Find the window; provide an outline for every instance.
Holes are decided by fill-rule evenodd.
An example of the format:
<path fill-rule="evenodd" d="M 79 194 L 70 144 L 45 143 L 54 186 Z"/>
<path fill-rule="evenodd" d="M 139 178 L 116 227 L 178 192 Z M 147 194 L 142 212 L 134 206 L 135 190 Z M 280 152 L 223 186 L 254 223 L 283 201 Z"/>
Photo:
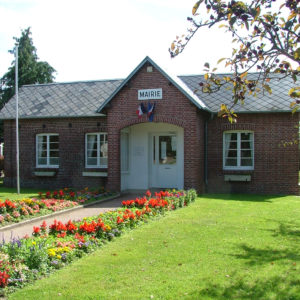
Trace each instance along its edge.
<path fill-rule="evenodd" d="M 90 134 L 86 134 L 86 167 L 89 168 L 107 168 L 108 152 L 107 134 L 105 133 L 88 133 Z"/>
<path fill-rule="evenodd" d="M 36 137 L 36 163 L 37 167 L 56 168 L 60 167 L 59 166 L 59 135 L 57 134 L 38 134 Z"/>
<path fill-rule="evenodd" d="M 252 132 L 243 131 L 237 132 L 224 132 L 223 141 L 223 169 L 231 169 L 250 170 L 254 168 L 254 148 L 253 141 L 254 136 Z"/>

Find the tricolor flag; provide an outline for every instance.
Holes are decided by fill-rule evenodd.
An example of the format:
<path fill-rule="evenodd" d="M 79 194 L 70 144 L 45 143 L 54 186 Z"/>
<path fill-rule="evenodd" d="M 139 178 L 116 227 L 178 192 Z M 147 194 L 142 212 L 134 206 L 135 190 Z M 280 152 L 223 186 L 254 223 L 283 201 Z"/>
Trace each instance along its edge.
<path fill-rule="evenodd" d="M 148 105 L 148 119 L 151 123 L 153 120 L 154 114 L 155 104 L 156 103 L 152 104 L 149 102 Z"/>
<path fill-rule="evenodd" d="M 146 111 L 144 106 L 142 102 L 141 105 L 140 103 L 136 112 L 138 116 L 138 118 L 141 118 L 142 116 Z"/>

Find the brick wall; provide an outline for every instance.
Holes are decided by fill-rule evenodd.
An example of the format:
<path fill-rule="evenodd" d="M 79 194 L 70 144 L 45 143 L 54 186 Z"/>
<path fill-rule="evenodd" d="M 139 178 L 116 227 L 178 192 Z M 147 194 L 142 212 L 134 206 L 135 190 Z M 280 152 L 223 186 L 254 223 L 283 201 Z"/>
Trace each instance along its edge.
<path fill-rule="evenodd" d="M 116 190 L 120 190 L 120 162 L 118 158 L 120 157 L 120 129 L 136 124 L 149 121 L 145 115 L 139 120 L 136 113 L 138 105 L 142 102 L 147 106 L 147 101 L 142 101 L 138 100 L 138 89 L 147 89 L 162 88 L 163 92 L 163 99 L 159 100 L 153 100 L 149 101 L 156 104 L 153 122 L 161 122 L 176 125 L 184 128 L 184 170 L 179 170 L 184 172 L 184 188 L 196 188 L 199 192 L 203 192 L 203 137 L 204 127 L 203 114 L 198 114 L 198 108 L 193 104 L 157 70 L 153 67 L 153 72 L 147 72 L 147 65 L 145 65 L 115 97 L 111 102 L 107 111 L 108 145 L 109 158 L 108 179 L 108 185 L 110 189 Z"/>
<path fill-rule="evenodd" d="M 82 176 L 82 172 L 87 171 L 107 171 L 107 169 L 85 169 L 85 134 L 91 132 L 106 132 L 106 118 L 101 117 L 97 118 L 77 118 L 63 119 L 19 120 L 20 129 L 19 133 L 20 155 L 20 179 L 21 187 L 50 188 L 77 187 L 75 188 L 92 187 L 99 187 L 106 184 L 106 179 L 98 177 L 88 177 Z M 36 135 L 41 133 L 58 133 L 59 137 L 60 165 L 58 169 L 46 169 L 36 168 Z M 16 173 L 15 134 L 15 121 L 4 121 L 5 159 L 5 186 L 16 186 Z M 38 177 L 34 175 L 34 171 L 56 171 L 55 177 Z"/>
<path fill-rule="evenodd" d="M 149 101 L 156 104 L 154 122 L 173 124 L 184 128 L 184 170 L 178 170 L 184 173 L 184 188 L 196 188 L 200 193 L 205 191 L 204 166 L 204 126 L 207 115 L 193 104 L 157 70 L 153 67 L 153 72 L 147 72 L 146 64 L 112 100 L 106 109 L 107 117 L 29 120 L 20 120 L 20 163 L 21 187 L 61 188 L 66 187 L 98 187 L 104 185 L 111 190 L 120 191 L 120 130 L 132 125 L 149 121 L 145 115 L 139 120 L 136 111 L 141 101 L 137 100 L 138 89 L 163 88 L 163 99 Z M 208 185 L 206 191 L 217 193 L 297 194 L 299 194 L 298 184 L 299 156 L 298 145 L 283 147 L 281 143 L 298 138 L 298 127 L 299 116 L 288 113 L 276 114 L 238 114 L 238 124 L 230 124 L 227 120 L 215 117 L 208 121 L 207 170 Z M 223 171 L 223 132 L 228 130 L 250 130 L 254 132 L 254 171 Z M 108 169 L 93 171 L 108 171 L 108 178 L 88 177 L 81 176 L 83 171 L 92 171 L 85 168 L 85 134 L 89 132 L 108 132 Z M 36 135 L 42 133 L 59 133 L 60 166 L 56 171 L 56 176 L 50 178 L 46 177 L 37 177 L 33 174 L 37 170 L 35 161 L 36 157 L 35 141 Z M 5 186 L 14 186 L 16 182 L 15 157 L 15 121 L 4 121 L 5 157 Z M 251 174 L 251 182 L 225 182 L 223 176 L 227 174 Z M 148 101 L 142 101 L 146 105 Z"/>
<path fill-rule="evenodd" d="M 293 115 L 290 113 L 283 113 L 279 114 L 273 113 L 267 114 L 238 114 L 238 123 L 230 125 L 227 120 L 215 117 L 213 120 L 209 121 L 208 130 L 208 191 L 216 193 L 245 193 L 268 194 L 299 194 L 298 181 L 299 159 L 299 154 L 298 145 L 284 147 L 281 143 L 298 139 L 298 115 Z M 254 132 L 254 170 L 250 171 L 228 171 L 223 170 L 223 132 L 228 130 L 250 130 Z M 251 174 L 251 182 L 224 182 L 224 174 Z"/>

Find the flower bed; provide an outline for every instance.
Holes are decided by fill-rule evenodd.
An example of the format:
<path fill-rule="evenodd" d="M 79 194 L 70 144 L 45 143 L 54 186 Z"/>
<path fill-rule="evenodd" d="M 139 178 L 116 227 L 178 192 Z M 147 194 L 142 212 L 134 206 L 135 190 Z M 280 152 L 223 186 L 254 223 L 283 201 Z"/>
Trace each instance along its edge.
<path fill-rule="evenodd" d="M 105 190 L 95 191 L 91 191 L 87 188 L 80 191 L 76 191 L 67 188 L 56 191 L 49 191 L 44 194 L 39 192 L 39 199 L 31 198 L 13 201 L 7 199 L 4 201 L 0 199 L 0 227 L 2 227 L 12 223 L 18 223 L 24 220 L 36 217 L 43 215 L 47 215 L 57 211 L 60 211 L 90 202 L 95 201 L 107 196 L 114 195 L 111 193 L 103 191 Z"/>
<path fill-rule="evenodd" d="M 89 188 L 86 188 L 82 190 L 76 191 L 72 189 L 68 188 L 63 189 L 51 191 L 47 191 L 46 193 L 39 192 L 39 198 L 42 199 L 61 199 L 74 201 L 81 204 L 89 202 L 91 200 L 97 200 L 105 196 L 108 196 L 113 194 L 109 192 L 104 190 L 104 188 L 101 188 L 97 190 L 89 190 Z"/>
<path fill-rule="evenodd" d="M 27 283 L 37 279 L 49 273 L 66 265 L 76 259 L 96 249 L 106 242 L 111 240 L 120 235 L 124 232 L 146 222 L 151 218 L 157 216 L 162 215 L 167 211 L 176 209 L 190 204 L 196 197 L 196 192 L 193 190 L 185 191 L 161 192 L 152 197 L 150 193 L 145 197 L 127 201 L 123 201 L 123 207 L 117 210 L 111 211 L 75 222 L 71 220 L 64 224 L 60 221 L 56 220 L 48 226 L 45 221 L 39 226 L 33 228 L 33 233 L 31 237 L 27 236 L 21 239 L 14 239 L 6 243 L 4 240 L 0 245 L 0 289 L 3 293 L 22 287 Z"/>

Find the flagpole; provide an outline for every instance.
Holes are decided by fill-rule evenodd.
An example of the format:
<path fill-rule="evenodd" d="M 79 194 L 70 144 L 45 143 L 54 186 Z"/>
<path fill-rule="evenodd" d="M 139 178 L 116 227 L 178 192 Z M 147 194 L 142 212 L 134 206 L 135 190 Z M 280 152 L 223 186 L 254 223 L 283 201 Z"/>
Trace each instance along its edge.
<path fill-rule="evenodd" d="M 19 121 L 18 102 L 18 45 L 16 45 L 15 54 L 15 85 L 16 105 L 16 159 L 17 179 L 17 193 L 20 194 L 20 183 L 19 164 Z"/>

